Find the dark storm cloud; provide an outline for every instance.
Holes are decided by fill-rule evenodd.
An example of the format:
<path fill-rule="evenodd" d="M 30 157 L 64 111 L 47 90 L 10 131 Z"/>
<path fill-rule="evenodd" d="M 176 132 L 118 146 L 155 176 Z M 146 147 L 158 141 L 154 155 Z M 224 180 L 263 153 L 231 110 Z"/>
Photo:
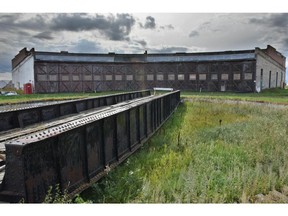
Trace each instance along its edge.
<path fill-rule="evenodd" d="M 28 19 L 27 20 L 19 21 L 18 26 L 25 29 L 36 30 L 42 29 L 49 28 L 49 22 L 46 18 L 46 17 L 45 13 L 44 15 L 40 14 L 36 14 L 35 16 Z"/>
<path fill-rule="evenodd" d="M 147 16 L 146 19 L 146 23 L 145 21 L 144 28 L 147 29 L 155 29 L 156 25 L 155 20 L 156 19 L 151 16 Z"/>
<path fill-rule="evenodd" d="M 270 14 L 267 16 L 268 15 L 263 15 L 263 17 L 259 18 L 250 18 L 249 21 L 250 23 L 255 24 L 260 24 L 265 25 L 270 27 L 281 28 L 287 28 L 288 26 L 288 13 L 284 13 L 278 14 L 279 13 L 275 14 Z"/>
<path fill-rule="evenodd" d="M 264 36 L 266 32 L 266 36 L 265 38 L 267 42 L 267 43 L 271 43 L 275 42 L 279 43 L 278 50 L 282 51 L 287 52 L 288 40 L 287 36 L 288 34 L 288 13 L 274 13 L 272 14 L 264 14 L 260 17 L 254 18 L 256 17 L 252 18 L 249 19 L 249 23 L 252 24 L 260 25 L 265 29 L 264 34 Z"/>
<path fill-rule="evenodd" d="M 36 15 L 29 18 L 28 19 L 26 14 L 1 14 L 0 17 L 0 27 L 2 31 L 7 31 L 11 32 L 15 30 L 16 28 L 19 32 L 19 29 L 32 30 L 37 30 L 42 29 L 49 28 L 49 24 L 46 19 L 47 15 L 38 14 L 34 14 Z"/>
<path fill-rule="evenodd" d="M 129 35 L 134 24 L 135 24 L 135 20 L 133 16 L 128 14 L 117 14 L 116 16 L 112 15 L 106 16 L 96 14 L 96 16 L 92 17 L 85 14 L 59 14 L 58 16 L 54 17 L 51 23 L 51 29 L 58 31 L 70 31 L 77 32 L 81 31 L 98 30 L 107 37 L 111 40 L 119 41 L 124 40 L 129 40 L 128 34 Z"/>
<path fill-rule="evenodd" d="M 42 40 L 42 39 L 47 40 L 53 40 L 54 38 L 51 34 L 53 33 L 46 31 L 44 32 L 42 32 L 36 35 L 34 35 L 34 37 Z"/>
<path fill-rule="evenodd" d="M 11 61 L 10 56 L 4 55 L 0 55 L 0 72 L 6 72 L 11 71 Z"/>
<path fill-rule="evenodd" d="M 109 20 L 105 17 L 102 15 L 98 15 L 97 13 L 96 17 L 89 17 L 84 14 L 60 14 L 58 15 L 52 19 L 51 24 L 51 28 L 52 30 L 61 31 L 76 31 L 74 32 L 99 29 L 103 30 L 109 28 Z"/>
<path fill-rule="evenodd" d="M 191 33 L 189 35 L 189 37 L 194 37 L 199 36 L 199 32 L 195 30 L 191 31 Z"/>

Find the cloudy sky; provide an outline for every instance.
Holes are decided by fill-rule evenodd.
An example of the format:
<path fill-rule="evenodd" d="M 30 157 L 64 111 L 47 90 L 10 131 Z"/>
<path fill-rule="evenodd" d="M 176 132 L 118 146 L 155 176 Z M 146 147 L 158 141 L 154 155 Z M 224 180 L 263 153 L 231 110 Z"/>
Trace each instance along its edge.
<path fill-rule="evenodd" d="M 117 12 L 111 13 L 96 13 L 92 12 L 86 13 L 71 12 L 59 13 L 28 13 L 0 12 L 0 73 L 11 72 L 11 60 L 24 46 L 28 49 L 34 48 L 39 51 L 61 51 L 95 53 L 105 53 L 109 52 L 124 53 L 142 53 L 146 50 L 150 53 L 160 53 L 216 51 L 250 49 L 257 47 L 264 48 L 269 44 L 273 46 L 280 52 L 288 57 L 288 13 L 231 13 L 225 12 L 225 13 L 165 12 L 157 13 L 153 12 L 149 13 Z"/>

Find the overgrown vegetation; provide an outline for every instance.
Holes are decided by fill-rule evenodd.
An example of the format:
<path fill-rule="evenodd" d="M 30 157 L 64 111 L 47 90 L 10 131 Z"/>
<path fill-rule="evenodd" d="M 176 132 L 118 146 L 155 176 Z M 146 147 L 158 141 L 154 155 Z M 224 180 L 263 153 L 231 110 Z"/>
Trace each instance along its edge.
<path fill-rule="evenodd" d="M 58 183 L 55 187 L 50 186 L 48 190 L 43 203 L 71 203 L 72 201 L 72 200 L 68 195 L 67 191 L 65 189 L 64 193 L 62 193 L 60 187 Z"/>
<path fill-rule="evenodd" d="M 80 195 L 84 200 L 99 203 L 236 203 L 254 202 L 255 195 L 260 193 L 265 194 L 274 189 L 280 191 L 284 185 L 288 185 L 288 130 L 288 118 L 287 109 L 276 108 L 248 105 L 237 105 L 222 103 L 214 103 L 195 101 L 193 102 L 185 102 L 160 130 L 146 143 L 142 149 L 131 156 L 128 160 L 111 172 L 104 178 Z"/>
<path fill-rule="evenodd" d="M 267 102 L 272 103 L 283 104 L 287 105 L 288 103 L 288 89 L 285 89 L 276 88 L 272 89 L 268 89 L 264 90 L 260 93 L 246 93 L 224 92 L 197 92 L 185 91 L 181 91 L 181 96 L 184 97 L 198 98 L 211 99 L 228 100 L 226 99 L 235 100 L 248 101 Z"/>

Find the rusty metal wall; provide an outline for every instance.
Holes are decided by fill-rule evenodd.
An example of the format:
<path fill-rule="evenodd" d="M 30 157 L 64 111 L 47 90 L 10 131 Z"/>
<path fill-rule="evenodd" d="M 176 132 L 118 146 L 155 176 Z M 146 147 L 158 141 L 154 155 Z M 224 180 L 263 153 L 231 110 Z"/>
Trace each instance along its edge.
<path fill-rule="evenodd" d="M 103 106 L 107 106 L 115 104 L 123 101 L 130 100 L 141 97 L 150 96 L 150 90 L 142 90 L 144 91 L 139 91 L 109 95 L 77 100 L 67 101 L 63 101 L 58 103 L 54 103 L 50 105 L 34 106 L 23 108 L 4 110 L 0 111 L 0 132 L 16 128 L 22 128 L 26 126 L 44 121 L 50 120 L 55 118 L 67 115 L 80 112 L 86 110 Z"/>
<path fill-rule="evenodd" d="M 188 62 L 173 62 L 117 63 L 110 62 L 102 63 L 81 62 L 75 63 L 35 62 L 35 89 L 37 93 L 58 92 L 91 92 L 95 91 L 128 90 L 150 89 L 154 87 L 170 87 L 175 89 L 199 91 L 200 89 L 204 91 L 221 91 L 221 86 L 225 85 L 225 91 L 254 91 L 255 87 L 254 83 L 256 71 L 256 60 L 248 60 L 243 59 L 239 60 Z M 244 78 L 246 73 L 251 73 L 252 77 L 248 79 Z M 196 74 L 195 80 L 190 79 L 190 74 Z M 200 79 L 201 74 L 206 74 L 205 80 Z M 228 74 L 228 78 L 222 79 L 222 74 Z M 234 79 L 234 74 L 239 74 L 239 79 Z M 183 75 L 183 80 L 177 77 Z M 217 79 L 212 77 L 217 74 Z"/>
<path fill-rule="evenodd" d="M 58 184 L 63 193 L 66 189 L 71 196 L 84 190 L 105 175 L 105 168 L 109 167 L 113 168 L 142 146 L 143 142 L 147 140 L 164 122 L 168 118 L 178 105 L 180 101 L 180 91 L 175 91 L 164 95 L 155 97 L 146 102 L 142 102 L 130 108 L 97 120 L 92 120 L 88 123 L 83 123 L 76 127 L 67 128 L 65 132 L 61 132 L 57 135 L 49 136 L 36 139 L 23 138 L 12 142 L 6 145 L 6 170 L 0 195 L 0 200 L 7 200 L 11 202 L 16 202 L 23 198 L 26 202 L 33 203 L 42 202 L 50 185 L 55 187 Z M 64 130 L 62 126 L 58 126 L 56 130 Z"/>

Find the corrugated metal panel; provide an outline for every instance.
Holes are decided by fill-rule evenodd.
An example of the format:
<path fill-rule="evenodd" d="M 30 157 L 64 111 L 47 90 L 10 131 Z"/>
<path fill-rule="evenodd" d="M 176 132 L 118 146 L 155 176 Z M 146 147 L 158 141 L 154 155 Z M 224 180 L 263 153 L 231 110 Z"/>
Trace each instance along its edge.
<path fill-rule="evenodd" d="M 36 52 L 35 56 L 36 60 L 47 61 L 59 61 L 78 62 L 114 62 L 114 56 L 97 56 L 73 55 L 66 55 L 48 54 L 50 55 L 44 54 L 37 54 Z"/>
<path fill-rule="evenodd" d="M 211 61 L 228 60 L 232 60 L 251 59 L 255 59 L 255 54 L 253 53 L 243 53 L 239 54 L 235 54 L 211 55 L 201 55 L 181 56 L 147 56 L 147 62 L 171 62 L 194 61 Z"/>

